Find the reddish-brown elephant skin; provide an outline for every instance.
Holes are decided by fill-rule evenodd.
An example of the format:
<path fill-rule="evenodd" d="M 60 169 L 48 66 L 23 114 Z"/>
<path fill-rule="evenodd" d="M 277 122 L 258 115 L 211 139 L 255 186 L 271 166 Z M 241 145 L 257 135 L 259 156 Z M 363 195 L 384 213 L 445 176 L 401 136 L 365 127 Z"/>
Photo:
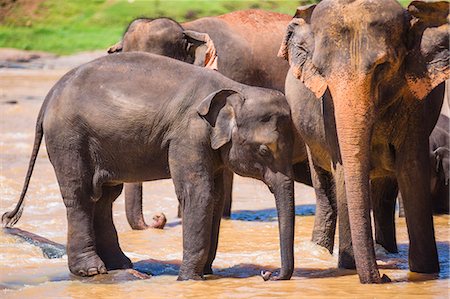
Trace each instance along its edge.
<path fill-rule="evenodd" d="M 403 196 L 410 244 L 409 251 L 409 265 L 412 272 L 431 273 L 439 272 L 439 266 L 433 225 L 430 184 L 429 136 L 435 126 L 442 105 L 445 81 L 449 76 L 448 2 L 429 2 L 413 1 L 406 10 L 397 1 L 343 0 L 338 1 L 324 0 L 318 4 L 298 8 L 294 18 L 289 25 L 278 55 L 289 61 L 291 68 L 287 75 L 285 93 L 292 110 L 294 124 L 308 147 L 312 164 L 312 177 L 319 179 L 319 184 L 313 179 L 314 187 L 321 192 L 330 194 L 330 203 L 337 199 L 340 239 L 339 250 L 339 266 L 346 268 L 356 267 L 361 283 L 379 283 L 390 280 L 385 276 L 381 277 L 376 262 L 370 215 L 371 202 L 383 210 L 382 197 L 389 185 L 396 181 Z"/>

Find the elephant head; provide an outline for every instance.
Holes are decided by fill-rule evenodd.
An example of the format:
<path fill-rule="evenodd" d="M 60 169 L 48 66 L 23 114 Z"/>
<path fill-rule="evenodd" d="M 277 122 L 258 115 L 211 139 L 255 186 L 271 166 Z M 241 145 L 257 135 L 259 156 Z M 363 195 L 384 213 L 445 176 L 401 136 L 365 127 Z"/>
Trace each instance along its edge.
<path fill-rule="evenodd" d="M 210 133 L 211 147 L 220 152 L 225 165 L 233 171 L 243 176 L 256 178 L 264 181 L 275 197 L 279 221 L 282 267 L 280 275 L 273 279 L 289 279 L 293 271 L 294 208 L 292 170 L 292 155 L 293 141 L 292 123 L 289 106 L 283 94 L 277 91 L 259 88 L 249 88 L 240 92 L 226 89 L 217 91 L 211 94 L 202 101 L 198 108 L 198 113 L 209 125 L 211 129 Z"/>
<path fill-rule="evenodd" d="M 434 170 L 438 177 L 442 179 L 445 183 L 447 185 L 449 184 L 450 168 L 450 151 L 448 148 L 444 147 L 438 147 L 433 153 L 433 158 L 435 167 Z"/>
<path fill-rule="evenodd" d="M 293 75 L 320 98 L 328 88 L 331 93 L 341 158 L 344 169 L 345 185 L 349 211 L 356 216 L 350 218 L 354 253 L 360 279 L 362 283 L 379 282 L 380 278 L 374 257 L 367 268 L 359 269 L 358 265 L 366 265 L 367 256 L 374 256 L 371 235 L 369 208 L 370 204 L 369 191 L 370 153 L 371 135 L 380 113 L 397 99 L 407 97 L 414 101 L 419 101 L 425 98 L 432 89 L 449 77 L 448 22 L 448 2 L 428 2 L 413 1 L 405 11 L 398 2 L 393 0 L 372 1 L 368 0 L 323 0 L 318 4 L 298 8 L 294 17 L 288 26 L 286 35 L 278 54 L 289 61 Z"/>
<path fill-rule="evenodd" d="M 108 49 L 108 53 L 135 51 L 144 51 L 169 57 L 196 65 L 213 69 L 217 69 L 217 53 L 213 42 L 208 34 L 184 29 L 179 23 L 171 19 L 165 18 L 151 19 L 139 18 L 130 23 L 124 35 L 122 40 Z"/>
<path fill-rule="evenodd" d="M 433 205 L 433 212 L 437 214 L 449 214 L 449 187 L 450 165 L 450 152 L 449 148 L 445 147 L 439 147 L 431 153 L 430 157 L 432 166 L 431 173 L 431 190 Z"/>

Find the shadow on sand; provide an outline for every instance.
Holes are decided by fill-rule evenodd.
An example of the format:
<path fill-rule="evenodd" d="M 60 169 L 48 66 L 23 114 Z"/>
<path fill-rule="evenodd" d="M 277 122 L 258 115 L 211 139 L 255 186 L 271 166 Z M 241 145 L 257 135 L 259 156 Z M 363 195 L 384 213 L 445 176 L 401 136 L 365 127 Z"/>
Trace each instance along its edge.
<path fill-rule="evenodd" d="M 208 275 L 204 277 L 208 280 L 213 280 L 223 278 L 247 278 L 261 275 L 261 271 L 275 271 L 276 275 L 278 269 L 271 266 L 258 265 L 254 264 L 242 263 L 231 267 L 223 268 L 213 267 L 214 275 Z M 144 260 L 134 263 L 134 270 L 155 276 L 166 275 L 173 276 L 177 276 L 180 268 L 181 262 L 180 260 L 176 260 L 164 261 L 152 259 Z M 333 268 L 326 269 L 314 268 L 296 268 L 292 277 L 314 278 L 335 277 L 355 274 L 355 270 L 345 270 Z"/>
<path fill-rule="evenodd" d="M 269 208 L 271 209 L 253 210 L 242 210 L 232 211 L 230 219 L 233 220 L 245 221 L 268 222 L 276 221 L 278 216 L 277 217 L 277 212 L 275 208 Z M 315 215 L 316 204 L 310 204 L 308 205 L 299 205 L 295 206 L 295 216 L 310 216 Z M 181 219 L 166 223 L 166 227 L 174 227 L 181 224 Z"/>
<path fill-rule="evenodd" d="M 437 245 L 441 270 L 439 274 L 422 274 L 410 272 L 407 277 L 401 279 L 393 280 L 393 282 L 418 281 L 422 281 L 440 279 L 448 279 L 450 276 L 450 263 L 449 259 L 450 251 L 450 242 L 438 241 Z M 268 266 L 251 264 L 238 264 L 231 267 L 223 268 L 213 267 L 214 275 L 207 276 L 207 279 L 234 278 L 246 278 L 256 276 L 260 276 L 261 270 L 270 271 L 275 271 L 279 269 Z M 134 262 L 134 270 L 155 276 L 166 275 L 177 276 L 180 267 L 181 261 L 177 260 L 164 261 L 151 259 Z M 399 253 L 393 254 L 386 253 L 382 254 L 377 254 L 377 258 L 380 269 L 408 269 L 408 244 L 398 244 Z M 333 268 L 322 269 L 320 268 L 296 268 L 292 277 L 309 278 L 322 278 L 337 277 L 356 274 L 356 270 L 352 270 Z"/>

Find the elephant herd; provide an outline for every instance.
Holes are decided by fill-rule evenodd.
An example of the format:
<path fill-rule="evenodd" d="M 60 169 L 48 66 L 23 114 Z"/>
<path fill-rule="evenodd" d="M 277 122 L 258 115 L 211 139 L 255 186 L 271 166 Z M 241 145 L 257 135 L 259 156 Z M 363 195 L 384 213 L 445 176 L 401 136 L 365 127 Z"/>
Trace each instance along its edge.
<path fill-rule="evenodd" d="M 239 11 L 215 17 L 208 17 L 181 24 L 168 18 L 137 19 L 129 25 L 121 41 L 107 50 L 110 54 L 76 68 L 62 77 L 49 92 L 38 115 L 34 145 L 24 186 L 16 208 L 2 216 L 3 225 L 13 226 L 21 216 L 24 198 L 43 136 L 67 211 L 68 227 L 67 249 L 69 269 L 74 275 L 89 276 L 132 267 L 131 261 L 121 250 L 112 218 L 112 205 L 124 186 L 127 217 L 133 229 L 147 228 L 142 212 L 142 182 L 172 178 L 183 218 L 183 257 L 178 280 L 201 279 L 212 272 L 212 264 L 215 258 L 221 217 L 230 215 L 233 173 L 263 181 L 274 195 L 279 221 L 281 269 L 277 275 L 262 275 L 266 279 L 278 280 L 291 279 L 294 267 L 294 180 L 314 187 L 317 200 L 313 241 L 332 252 L 336 228 L 339 224 L 339 268 L 356 269 L 361 283 L 380 283 L 389 281 L 388 276 L 381 277 L 376 263 L 370 211 L 374 215 L 375 241 L 391 252 L 397 252 L 394 217 L 397 194 L 401 193 L 409 238 L 409 266 L 411 271 L 425 273 L 440 272 L 433 226 L 433 211 L 448 212 L 449 141 L 448 118 L 442 115 L 436 128 L 444 97 L 444 82 L 450 75 L 448 37 L 449 2 L 413 2 L 405 9 L 395 0 L 372 1 L 324 0 L 317 4 L 297 8 L 294 17 L 257 10 Z"/>

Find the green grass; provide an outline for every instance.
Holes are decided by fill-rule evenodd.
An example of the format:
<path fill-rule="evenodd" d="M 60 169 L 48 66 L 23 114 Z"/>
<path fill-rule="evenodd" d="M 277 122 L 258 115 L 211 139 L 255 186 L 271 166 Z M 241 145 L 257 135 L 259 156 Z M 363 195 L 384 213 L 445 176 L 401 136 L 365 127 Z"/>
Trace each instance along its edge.
<path fill-rule="evenodd" d="M 23 7 L 19 5 L 14 6 L 0 23 L 0 47 L 10 47 L 28 50 L 35 50 L 52 52 L 58 54 L 69 54 L 81 51 L 100 49 L 105 49 L 119 40 L 125 28 L 131 20 L 143 16 L 153 18 L 163 16 L 170 17 L 181 22 L 205 16 L 222 14 L 239 9 L 258 8 L 290 14 L 293 14 L 297 6 L 316 1 L 310 0 L 294 0 L 269 1 L 247 0 L 243 1 L 217 0 L 212 1 L 184 0 L 173 1 L 159 0 L 63 0 L 46 0 L 39 4 L 36 10 L 31 15 L 24 13 Z M 404 6 L 410 1 L 400 1 Z"/>

